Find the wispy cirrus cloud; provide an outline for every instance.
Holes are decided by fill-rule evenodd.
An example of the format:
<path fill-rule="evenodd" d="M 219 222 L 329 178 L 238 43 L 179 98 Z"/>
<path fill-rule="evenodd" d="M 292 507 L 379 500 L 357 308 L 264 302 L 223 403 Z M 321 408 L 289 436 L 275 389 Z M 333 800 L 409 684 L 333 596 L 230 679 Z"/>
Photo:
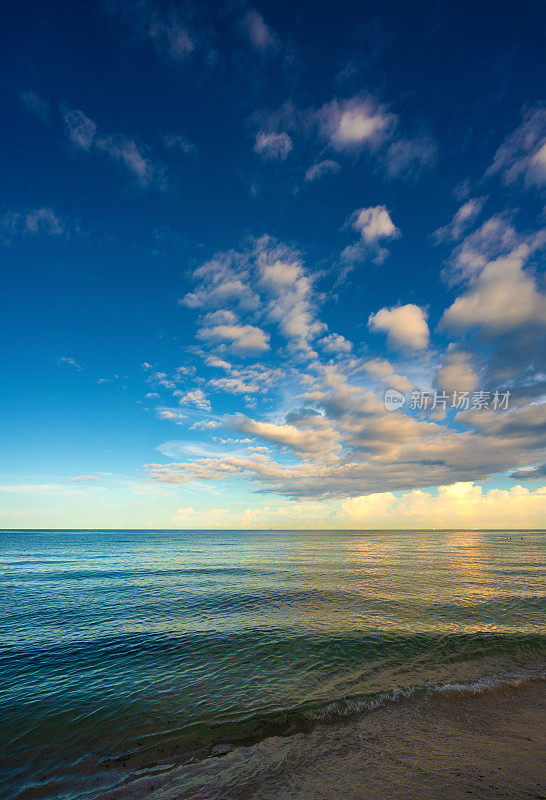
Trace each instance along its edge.
<path fill-rule="evenodd" d="M 338 162 L 331 159 L 325 159 L 309 167 L 305 174 L 305 182 L 314 182 L 320 180 L 327 175 L 336 173 L 342 168 Z"/>
<path fill-rule="evenodd" d="M 113 161 L 123 166 L 137 181 L 143 187 L 155 186 L 160 189 L 165 189 L 167 185 L 166 171 L 164 166 L 152 156 L 150 150 L 133 139 L 124 135 L 103 135 L 99 133 L 97 124 L 80 110 L 61 106 L 61 111 L 65 125 L 65 130 L 70 141 L 77 150 L 82 150 L 88 153 L 99 153 L 103 154 Z"/>
<path fill-rule="evenodd" d="M 140 39 L 151 43 L 159 57 L 173 63 L 183 63 L 189 60 L 195 53 L 198 48 L 199 40 L 196 34 L 190 28 L 190 13 L 182 14 L 182 8 L 172 7 L 164 8 L 153 0 L 137 0 L 133 3 L 126 0 L 108 0 L 107 9 L 111 14 L 124 22 Z"/>
<path fill-rule="evenodd" d="M 471 226 L 480 214 L 486 198 L 480 197 L 478 198 L 470 198 L 457 210 L 450 223 L 436 230 L 433 235 L 434 241 L 438 243 L 446 241 L 458 241 L 466 230 Z"/>
<path fill-rule="evenodd" d="M 384 173 L 388 178 L 405 179 L 414 178 L 435 164 L 438 152 L 437 144 L 430 133 L 420 132 L 412 136 L 406 135 L 400 117 L 389 109 L 387 105 L 368 93 L 345 98 L 336 97 L 317 108 L 299 108 L 289 101 L 276 111 L 255 113 L 252 118 L 253 123 L 259 126 L 259 137 L 289 137 L 292 147 L 296 138 L 302 138 L 316 148 L 320 146 L 315 163 L 305 173 L 305 182 L 312 182 L 343 167 L 344 160 L 354 164 L 356 158 L 367 155 L 374 169 Z M 329 149 L 333 157 L 325 157 Z"/>
<path fill-rule="evenodd" d="M 33 114 L 41 119 L 45 122 L 49 121 L 51 112 L 51 105 L 48 99 L 31 89 L 27 89 L 19 91 L 19 100 L 22 105 L 29 113 Z"/>
<path fill-rule="evenodd" d="M 57 359 L 57 364 L 60 366 L 64 366 L 64 365 L 72 367 L 78 371 L 81 371 L 83 368 L 74 358 L 65 356 L 59 356 Z"/>
<path fill-rule="evenodd" d="M 267 25 L 262 15 L 253 8 L 245 14 L 240 23 L 240 29 L 248 40 L 252 47 L 262 55 L 269 53 L 278 51 L 280 44 L 277 36 L 269 25 Z"/>
<path fill-rule="evenodd" d="M 9 245 L 18 239 L 34 239 L 39 240 L 44 238 L 67 239 L 74 233 L 79 231 L 79 225 L 70 223 L 63 219 L 51 208 L 43 207 L 24 212 L 14 211 L 5 213 L 0 219 L 0 241 L 5 245 Z"/>
<path fill-rule="evenodd" d="M 282 160 L 286 160 L 293 148 L 293 144 L 289 135 L 285 132 L 277 133 L 272 132 L 268 133 L 260 131 L 256 136 L 254 151 L 267 159 Z"/>
<path fill-rule="evenodd" d="M 509 185 L 521 179 L 526 187 L 533 186 L 541 188 L 546 185 L 546 107 L 540 105 L 525 110 L 522 114 L 523 120 L 513 133 L 503 142 L 496 152 L 492 163 L 486 172 L 486 176 L 500 175 L 504 183 Z"/>

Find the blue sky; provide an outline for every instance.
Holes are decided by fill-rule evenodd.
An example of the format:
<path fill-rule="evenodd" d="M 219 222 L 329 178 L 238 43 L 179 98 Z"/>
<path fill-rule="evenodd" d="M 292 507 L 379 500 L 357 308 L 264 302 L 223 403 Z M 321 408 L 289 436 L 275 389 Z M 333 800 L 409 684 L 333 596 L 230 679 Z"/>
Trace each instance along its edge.
<path fill-rule="evenodd" d="M 0 240 L 3 280 L 4 375 L 0 519 L 1 527 L 447 527 L 542 526 L 546 518 L 545 285 L 546 108 L 543 102 L 544 3 L 378 3 L 172 4 L 120 2 L 25 4 L 8 8 L 1 47 L 4 59 Z M 383 396 L 390 388 L 405 395 L 402 409 L 386 409 Z M 431 395 L 424 409 L 415 400 L 424 391 Z M 452 403 L 467 391 L 469 408 Z"/>

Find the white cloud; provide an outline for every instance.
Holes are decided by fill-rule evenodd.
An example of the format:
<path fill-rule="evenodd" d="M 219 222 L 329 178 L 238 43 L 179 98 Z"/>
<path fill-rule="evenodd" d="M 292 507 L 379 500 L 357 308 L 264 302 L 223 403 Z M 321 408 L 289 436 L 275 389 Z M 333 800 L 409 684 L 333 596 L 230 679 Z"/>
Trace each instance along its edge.
<path fill-rule="evenodd" d="M 213 430 L 220 427 L 220 423 L 214 420 L 203 420 L 193 423 L 190 427 L 190 429 L 201 430 Z"/>
<path fill-rule="evenodd" d="M 334 100 L 322 107 L 317 114 L 322 134 L 336 150 L 353 150 L 368 146 L 374 147 L 382 142 L 395 122 L 395 117 L 387 111 L 385 107 L 378 104 L 372 97 L 363 99 L 355 98 L 340 101 Z"/>
<path fill-rule="evenodd" d="M 177 133 L 169 133 L 171 134 L 166 134 L 162 137 L 162 141 L 166 148 L 173 151 L 177 151 L 184 154 L 188 154 L 192 153 L 198 148 L 191 142 L 189 138 L 183 134 Z"/>
<path fill-rule="evenodd" d="M 435 378 L 435 383 L 439 389 L 448 392 L 456 392 L 472 391 L 477 387 L 478 377 L 471 364 L 471 354 L 463 351 L 457 350 L 454 345 L 450 345 L 443 361 L 438 367 Z"/>
<path fill-rule="evenodd" d="M 293 148 L 293 144 L 289 135 L 285 132 L 277 133 L 272 132 L 268 133 L 261 131 L 256 136 L 254 151 L 267 159 L 281 160 L 285 160 Z"/>
<path fill-rule="evenodd" d="M 21 103 L 26 110 L 46 121 L 49 119 L 50 111 L 50 105 L 49 101 L 41 96 L 33 90 L 24 90 L 20 92 L 19 97 Z"/>
<path fill-rule="evenodd" d="M 380 309 L 376 314 L 371 314 L 368 320 L 368 327 L 374 331 L 387 333 L 389 345 L 396 348 L 406 348 L 418 350 L 424 349 L 428 346 L 429 334 L 426 311 L 422 308 L 413 304 Z"/>
<path fill-rule="evenodd" d="M 179 424 L 186 419 L 186 414 L 182 413 L 180 410 L 176 409 L 162 407 L 156 409 L 157 419 L 170 421 Z"/>
<path fill-rule="evenodd" d="M 7 212 L 0 220 L 0 237 L 4 245 L 10 245 L 14 239 L 21 237 L 26 238 L 34 238 L 49 237 L 61 239 L 70 237 L 70 233 L 76 228 L 64 221 L 50 208 L 43 207 L 22 213 L 18 212 Z"/>
<path fill-rule="evenodd" d="M 352 224 L 353 228 L 359 232 L 365 242 L 374 243 L 383 238 L 393 238 L 399 236 L 400 232 L 393 223 L 385 205 L 358 209 L 353 213 Z"/>
<path fill-rule="evenodd" d="M 156 18 L 150 25 L 148 29 L 148 33 L 149 37 L 153 42 L 159 55 L 167 58 L 173 61 L 177 62 L 186 60 L 193 52 L 195 48 L 195 44 L 187 29 L 181 22 L 177 15 L 172 11 L 167 19 Z"/>
<path fill-rule="evenodd" d="M 63 116 L 69 138 L 76 147 L 89 151 L 94 143 L 97 128 L 96 122 L 85 116 L 81 110 L 64 108 Z"/>
<path fill-rule="evenodd" d="M 339 171 L 341 167 L 339 163 L 331 159 L 325 159 L 315 164 L 308 169 L 305 174 L 305 182 L 313 182 L 319 180 L 328 174 L 333 174 Z"/>
<path fill-rule="evenodd" d="M 346 500 L 341 507 L 341 515 L 349 518 L 353 523 L 368 527 L 377 523 L 387 527 L 420 528 L 471 528 L 542 527 L 546 514 L 546 485 L 533 491 L 518 485 L 508 489 L 491 489 L 485 492 L 482 487 L 471 482 L 459 482 L 452 484 L 439 486 L 437 494 L 419 489 L 397 496 L 390 492 L 378 493 Z"/>
<path fill-rule="evenodd" d="M 435 163 L 437 155 L 437 147 L 433 139 L 429 136 L 422 136 L 412 139 L 400 139 L 391 144 L 386 155 L 388 178 L 406 178 L 418 176 L 425 168 L 429 168 Z"/>
<path fill-rule="evenodd" d="M 480 411 L 459 413 L 456 430 L 449 429 L 448 425 L 417 418 L 404 412 L 393 414 L 386 410 L 382 400 L 369 390 L 349 382 L 338 365 L 317 366 L 317 377 L 297 399 L 306 405 L 276 421 L 253 419 L 239 414 L 225 418 L 223 422 L 239 432 L 291 449 L 299 461 L 279 464 L 269 454 L 256 451 L 244 458 L 228 454 L 178 463 L 152 465 L 153 479 L 174 483 L 244 476 L 250 477 L 258 488 L 292 497 L 353 497 L 357 495 L 405 490 L 449 482 L 482 480 L 491 475 L 544 460 L 544 432 L 546 406 L 527 406 L 509 413 Z M 389 371 L 376 364 L 376 372 L 385 373 Z M 175 451 L 164 453 L 175 458 Z"/>
<path fill-rule="evenodd" d="M 106 5 L 109 11 L 122 19 L 137 32 L 142 39 L 151 42 L 160 58 L 177 63 L 185 61 L 194 53 L 197 47 L 196 39 L 189 29 L 187 22 L 183 19 L 179 10 L 175 10 L 174 5 L 167 9 L 162 9 L 159 3 L 143 1 L 135 3 L 128 0 L 112 0 Z"/>
<path fill-rule="evenodd" d="M 255 383 L 246 382 L 240 378 L 217 378 L 209 380 L 207 385 L 212 389 L 219 390 L 232 394 L 254 394 L 259 391 L 259 386 Z"/>
<path fill-rule="evenodd" d="M 497 150 L 492 164 L 485 175 L 501 174 L 504 183 L 510 184 L 521 178 L 527 186 L 533 185 L 542 186 L 546 185 L 546 107 L 538 106 L 526 111 L 523 116 L 523 122 L 505 141 Z"/>
<path fill-rule="evenodd" d="M 519 246 L 524 245 L 529 248 L 529 253 L 543 246 L 546 240 L 546 231 L 539 231 L 529 236 L 520 236 L 506 216 L 495 215 L 484 221 L 476 230 L 464 237 L 462 241 L 454 249 L 450 260 L 449 267 L 444 274 L 450 284 L 454 284 L 460 281 L 471 280 L 480 273 L 487 263 L 501 256 L 507 256 Z"/>
<path fill-rule="evenodd" d="M 51 236 L 60 236 L 65 232 L 62 224 L 57 215 L 49 208 L 40 208 L 25 215 L 25 231 L 32 233 L 44 233 Z"/>
<path fill-rule="evenodd" d="M 141 185 L 145 187 L 155 184 L 160 188 L 164 188 L 166 184 L 164 167 L 149 156 L 143 147 L 130 138 L 122 135 L 104 136 L 99 136 L 97 124 L 85 115 L 80 109 L 61 108 L 69 139 L 76 148 L 89 152 L 93 151 L 103 153 L 113 160 L 122 164 L 137 180 Z"/>
<path fill-rule="evenodd" d="M 363 363 L 363 367 L 367 373 L 383 382 L 388 388 L 392 388 L 402 392 L 407 392 L 411 390 L 413 386 L 412 382 L 406 377 L 395 373 L 394 366 L 386 359 L 378 358 L 368 360 Z"/>
<path fill-rule="evenodd" d="M 460 239 L 465 230 L 473 223 L 482 210 L 486 198 L 471 198 L 464 203 L 458 210 L 449 224 L 435 231 L 433 235 L 436 242 L 448 240 L 456 241 Z"/>
<path fill-rule="evenodd" d="M 72 357 L 60 356 L 57 360 L 58 366 L 67 365 L 72 367 L 79 371 L 83 369 L 81 365 Z"/>
<path fill-rule="evenodd" d="M 197 290 L 186 295 L 181 302 L 187 307 L 195 309 L 218 306 L 230 302 L 242 310 L 255 310 L 259 307 L 260 298 L 250 285 L 251 271 L 248 254 L 243 254 L 231 250 L 220 254 L 204 263 L 194 271 L 193 278 L 201 282 Z"/>
<path fill-rule="evenodd" d="M 277 50 L 278 46 L 278 39 L 271 29 L 265 22 L 262 16 L 255 10 L 250 10 L 243 18 L 241 22 L 241 27 L 253 47 L 262 54 Z"/>
<path fill-rule="evenodd" d="M 226 361 L 215 356 L 208 356 L 205 358 L 205 362 L 208 366 L 221 369 L 229 373 L 231 371 L 232 367 L 230 363 Z"/>
<path fill-rule="evenodd" d="M 316 319 L 312 283 L 301 262 L 290 249 L 264 239 L 260 242 L 257 260 L 261 283 L 269 292 L 272 298 L 266 308 L 266 319 L 277 323 L 282 333 L 289 341 L 294 351 L 303 357 L 314 356 L 310 343 L 320 334 L 326 330 L 326 325 Z"/>
<path fill-rule="evenodd" d="M 385 205 L 358 209 L 354 211 L 350 218 L 351 227 L 360 234 L 360 239 L 355 243 L 346 247 L 342 252 L 341 257 L 348 262 L 362 261 L 369 257 L 373 258 L 375 263 L 380 264 L 388 257 L 388 250 L 382 244 L 385 240 L 394 239 L 400 237 L 400 232 L 393 222 Z"/>
<path fill-rule="evenodd" d="M 281 446 L 286 446 L 295 451 L 304 454 L 324 455 L 328 457 L 339 449 L 339 435 L 322 417 L 312 417 L 307 420 L 305 429 L 299 428 L 291 424 L 278 424 L 251 419 L 241 414 L 237 414 L 225 419 L 235 430 L 249 434 Z"/>
<path fill-rule="evenodd" d="M 487 264 L 466 292 L 457 298 L 454 302 L 444 313 L 440 322 L 440 328 L 447 328 L 457 330 L 479 327 L 491 332 L 504 332 L 524 325 L 536 323 L 546 324 L 546 295 L 538 291 L 532 276 L 522 268 L 530 249 L 523 244 L 508 256 L 499 258 Z"/>
<path fill-rule="evenodd" d="M 211 411 L 211 404 L 203 391 L 199 388 L 184 392 L 176 393 L 179 397 L 179 404 L 192 405 L 202 410 L 207 411 Z"/>
<path fill-rule="evenodd" d="M 97 149 L 104 152 L 112 159 L 119 162 L 131 172 L 141 185 L 145 187 L 156 181 L 162 182 L 162 177 L 158 167 L 144 153 L 143 149 L 132 140 L 124 137 L 107 137 L 96 139 L 96 145 Z"/>
<path fill-rule="evenodd" d="M 227 324 L 201 328 L 197 334 L 198 338 L 206 341 L 215 342 L 228 345 L 233 352 L 244 353 L 253 353 L 265 351 L 269 349 L 269 335 L 260 328 L 253 325 L 233 324 L 228 326 Z"/>
<path fill-rule="evenodd" d="M 352 343 L 339 334 L 331 334 L 320 339 L 317 343 L 326 353 L 335 354 L 349 353 L 352 349 Z"/>

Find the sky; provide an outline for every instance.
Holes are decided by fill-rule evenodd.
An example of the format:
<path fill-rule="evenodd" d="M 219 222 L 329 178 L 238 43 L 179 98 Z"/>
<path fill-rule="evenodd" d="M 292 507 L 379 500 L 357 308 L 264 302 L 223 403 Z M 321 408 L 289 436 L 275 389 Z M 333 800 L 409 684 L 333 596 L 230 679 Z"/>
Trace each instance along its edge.
<path fill-rule="evenodd" d="M 0 479 L 0 528 L 546 528 L 546 288 L 544 274 L 546 170 L 545 2 L 387 2 L 163 3 L 159 0 L 22 3 L 7 6 L 2 35 L 0 251 L 2 274 L 3 383 Z"/>

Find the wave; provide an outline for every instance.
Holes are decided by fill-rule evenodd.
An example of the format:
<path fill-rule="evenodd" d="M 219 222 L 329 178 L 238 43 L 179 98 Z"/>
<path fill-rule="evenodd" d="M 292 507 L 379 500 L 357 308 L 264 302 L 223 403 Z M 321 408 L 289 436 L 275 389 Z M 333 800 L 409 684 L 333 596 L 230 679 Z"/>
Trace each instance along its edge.
<path fill-rule="evenodd" d="M 349 698 L 331 703 L 311 716 L 318 722 L 331 722 L 373 711 L 383 707 L 414 699 L 427 699 L 438 695 L 442 696 L 450 695 L 453 699 L 486 693 L 490 694 L 520 687 L 532 683 L 546 680 L 546 672 L 543 664 L 530 669 L 511 674 L 502 673 L 490 675 L 471 682 L 450 682 L 439 685 L 428 683 L 417 685 L 411 685 L 405 688 L 380 693 L 374 696 L 357 699 Z"/>

